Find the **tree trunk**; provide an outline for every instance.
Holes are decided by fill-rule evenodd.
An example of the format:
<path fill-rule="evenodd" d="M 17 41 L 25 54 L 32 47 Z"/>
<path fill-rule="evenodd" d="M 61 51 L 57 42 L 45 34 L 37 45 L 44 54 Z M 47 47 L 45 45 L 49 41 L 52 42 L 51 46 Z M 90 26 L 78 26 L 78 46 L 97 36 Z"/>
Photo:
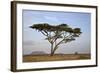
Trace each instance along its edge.
<path fill-rule="evenodd" d="M 50 56 L 54 56 L 52 55 L 53 51 L 53 42 L 51 45 L 51 52 Z"/>
<path fill-rule="evenodd" d="M 51 52 L 50 56 L 53 56 L 54 54 L 54 52 L 55 51 Z"/>
<path fill-rule="evenodd" d="M 49 56 L 53 56 L 58 47 L 56 44 L 54 48 L 52 46 L 51 50 L 52 48 L 51 52 L 51 55 Z"/>

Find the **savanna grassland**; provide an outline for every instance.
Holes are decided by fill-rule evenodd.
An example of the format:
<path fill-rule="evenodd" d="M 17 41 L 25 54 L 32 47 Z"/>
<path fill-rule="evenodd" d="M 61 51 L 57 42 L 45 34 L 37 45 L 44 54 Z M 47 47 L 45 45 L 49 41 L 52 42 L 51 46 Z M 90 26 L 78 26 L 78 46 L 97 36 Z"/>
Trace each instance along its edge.
<path fill-rule="evenodd" d="M 49 61 L 57 61 L 70 60 L 82 60 L 91 59 L 91 55 L 89 54 L 55 54 L 52 56 L 49 55 L 49 54 L 46 54 L 42 55 L 24 55 L 23 58 L 23 62 L 36 62 Z"/>

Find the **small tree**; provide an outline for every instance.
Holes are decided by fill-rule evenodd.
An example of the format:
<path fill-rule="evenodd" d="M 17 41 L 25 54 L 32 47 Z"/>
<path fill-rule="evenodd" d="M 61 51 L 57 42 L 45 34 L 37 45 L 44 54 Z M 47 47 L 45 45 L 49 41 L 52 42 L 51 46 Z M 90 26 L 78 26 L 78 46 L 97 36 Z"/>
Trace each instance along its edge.
<path fill-rule="evenodd" d="M 45 36 L 46 36 L 45 40 L 49 40 L 48 41 L 51 45 L 51 54 L 49 55 L 53 56 L 55 52 L 58 48 L 60 44 L 67 43 L 75 40 L 75 37 L 80 37 L 78 36 L 82 33 L 81 32 L 80 28 L 75 28 L 73 29 L 66 24 L 54 25 L 50 25 L 47 23 L 43 23 L 41 24 L 34 24 L 31 26 L 30 27 L 30 28 L 38 30 L 40 32 Z"/>
<path fill-rule="evenodd" d="M 78 52 L 75 52 L 75 55 L 78 55 Z"/>

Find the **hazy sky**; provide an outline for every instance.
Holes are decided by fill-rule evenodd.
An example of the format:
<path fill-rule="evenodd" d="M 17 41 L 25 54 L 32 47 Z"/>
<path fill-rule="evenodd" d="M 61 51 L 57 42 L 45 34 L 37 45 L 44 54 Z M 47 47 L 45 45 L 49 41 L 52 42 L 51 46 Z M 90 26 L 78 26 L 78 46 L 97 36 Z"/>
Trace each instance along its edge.
<path fill-rule="evenodd" d="M 32 29 L 28 27 L 34 25 L 32 24 L 43 23 L 48 23 L 52 25 L 57 25 L 63 23 L 68 24 L 70 27 L 75 28 L 81 28 L 82 34 L 81 33 L 80 37 L 76 38 L 76 40 L 69 43 L 64 44 L 60 45 L 59 49 L 55 52 L 58 53 L 73 53 L 77 52 L 82 53 L 89 53 L 90 51 L 90 40 L 91 36 L 90 38 L 91 32 L 90 34 L 91 30 L 91 22 L 90 24 L 91 20 L 91 14 L 89 13 L 84 13 L 80 12 L 82 13 L 76 12 L 64 12 L 48 11 L 41 11 L 27 10 L 23 10 L 23 17 L 22 15 L 23 19 L 23 54 L 29 54 L 35 51 L 43 51 L 47 53 L 50 53 L 50 42 L 49 44 L 47 40 L 43 40 L 45 39 L 45 36 L 44 36 L 39 32 L 33 29 Z"/>

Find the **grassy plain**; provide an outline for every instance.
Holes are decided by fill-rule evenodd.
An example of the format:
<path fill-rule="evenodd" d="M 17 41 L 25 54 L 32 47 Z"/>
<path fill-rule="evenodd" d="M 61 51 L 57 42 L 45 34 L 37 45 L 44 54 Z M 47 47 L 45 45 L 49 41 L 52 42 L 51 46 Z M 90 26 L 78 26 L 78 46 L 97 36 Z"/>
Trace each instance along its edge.
<path fill-rule="evenodd" d="M 91 59 L 91 58 L 90 54 L 76 54 L 78 55 L 72 54 L 56 54 L 52 56 L 48 55 L 50 54 L 46 54 L 44 55 L 24 55 L 23 58 L 23 62 L 36 62 L 49 61 L 57 61 L 70 60 L 80 60 Z"/>

